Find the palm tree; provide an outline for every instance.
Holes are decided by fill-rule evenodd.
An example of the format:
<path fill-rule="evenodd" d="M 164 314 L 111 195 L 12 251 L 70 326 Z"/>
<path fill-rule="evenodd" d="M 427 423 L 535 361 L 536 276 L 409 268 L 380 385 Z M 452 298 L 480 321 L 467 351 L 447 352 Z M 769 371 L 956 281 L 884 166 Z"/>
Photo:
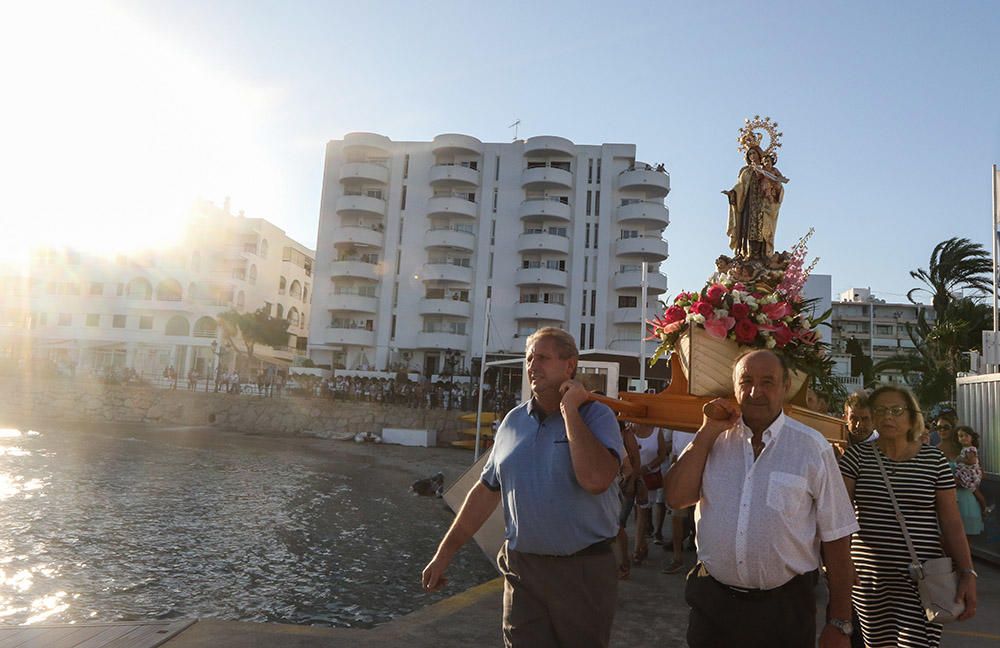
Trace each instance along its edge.
<path fill-rule="evenodd" d="M 910 272 L 911 277 L 924 283 L 926 287 L 912 289 L 907 294 L 907 298 L 913 303 L 918 303 L 913 296 L 922 292 L 931 295 L 933 308 L 938 322 L 945 320 L 948 308 L 956 299 L 952 294 L 964 289 L 973 289 L 989 293 L 993 289 L 992 278 L 993 266 L 991 256 L 981 245 L 964 238 L 953 237 L 936 245 L 930 257 L 928 270 L 921 268 Z"/>

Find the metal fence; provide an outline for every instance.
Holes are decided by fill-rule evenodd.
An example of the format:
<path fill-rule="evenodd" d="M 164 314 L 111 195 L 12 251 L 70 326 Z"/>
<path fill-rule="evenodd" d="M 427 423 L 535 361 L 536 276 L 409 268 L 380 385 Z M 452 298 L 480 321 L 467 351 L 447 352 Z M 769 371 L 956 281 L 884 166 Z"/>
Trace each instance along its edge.
<path fill-rule="evenodd" d="M 996 478 L 1000 478 L 1000 373 L 961 377 L 956 380 L 956 402 L 959 419 L 962 423 L 970 426 L 980 434 L 980 443 L 979 456 L 984 472 Z"/>

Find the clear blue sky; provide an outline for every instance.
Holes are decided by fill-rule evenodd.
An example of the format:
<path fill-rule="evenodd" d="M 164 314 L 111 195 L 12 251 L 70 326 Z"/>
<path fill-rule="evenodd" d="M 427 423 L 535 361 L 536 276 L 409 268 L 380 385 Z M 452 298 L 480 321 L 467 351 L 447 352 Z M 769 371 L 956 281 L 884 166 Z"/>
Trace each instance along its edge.
<path fill-rule="evenodd" d="M 668 277 L 671 292 L 701 287 L 725 247 L 726 201 L 719 191 L 732 185 L 741 163 L 735 140 L 743 118 L 759 113 L 777 120 L 785 134 L 779 167 L 789 178 L 776 243 L 784 249 L 814 226 L 810 253 L 822 258 L 816 271 L 833 275 L 833 292 L 868 285 L 882 297 L 898 300 L 914 284 L 907 271 L 925 265 L 935 242 L 963 235 L 990 247 L 990 166 L 1000 160 L 1000 7 L 995 2 L 691 3 L 645 2 L 285 2 L 144 0 L 114 5 L 171 47 L 223 78 L 262 91 L 269 100 L 257 127 L 258 145 L 277 173 L 252 182 L 280 184 L 278 198 L 264 207 L 233 191 L 233 205 L 278 224 L 303 243 L 315 245 L 325 142 L 353 131 L 376 131 L 397 140 L 426 140 L 441 132 L 465 132 L 485 141 L 509 141 L 508 124 L 520 117 L 522 137 L 553 133 L 580 143 L 635 142 L 640 160 L 666 163 L 671 176 Z"/>

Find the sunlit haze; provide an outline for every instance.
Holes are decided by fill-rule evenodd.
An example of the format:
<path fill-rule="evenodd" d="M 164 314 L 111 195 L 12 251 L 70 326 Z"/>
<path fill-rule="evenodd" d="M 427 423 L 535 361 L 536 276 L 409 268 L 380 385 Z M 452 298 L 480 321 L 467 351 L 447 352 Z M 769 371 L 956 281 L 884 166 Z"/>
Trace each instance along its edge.
<path fill-rule="evenodd" d="M 141 23 L 104 3 L 66 3 L 59 6 L 25 3 L 8 6 L 1 31 L 0 51 L 9 66 L 4 85 L 18 89 L 17 98 L 8 95 L 4 102 L 2 171 L 4 188 L 0 195 L 0 218 L 3 228 L 0 261 L 23 261 L 32 247 L 68 245 L 83 250 L 104 253 L 165 244 L 178 236 L 183 217 L 198 196 L 219 201 L 231 194 L 263 215 L 277 203 L 279 175 L 259 149 L 256 131 L 268 104 L 268 92 L 212 72 Z"/>

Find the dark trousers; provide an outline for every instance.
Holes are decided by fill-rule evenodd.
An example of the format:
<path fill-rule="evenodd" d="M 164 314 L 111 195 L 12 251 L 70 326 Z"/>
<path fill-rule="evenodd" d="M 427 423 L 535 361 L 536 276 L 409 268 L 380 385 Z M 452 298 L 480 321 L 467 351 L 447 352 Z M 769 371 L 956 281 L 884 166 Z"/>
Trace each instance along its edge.
<path fill-rule="evenodd" d="M 687 639 L 690 648 L 814 648 L 816 641 L 816 608 L 814 587 L 817 581 L 816 572 L 798 576 L 776 589 L 741 592 L 728 587 L 712 578 L 702 564 L 698 562 L 687 576 L 685 595 L 690 611 Z"/>
<path fill-rule="evenodd" d="M 504 645 L 508 648 L 604 648 L 608 647 L 617 599 L 617 565 L 609 542 L 601 550 L 574 556 L 546 556 L 509 550 L 505 542 L 498 555 L 498 565 L 504 578 L 503 619 Z"/>

